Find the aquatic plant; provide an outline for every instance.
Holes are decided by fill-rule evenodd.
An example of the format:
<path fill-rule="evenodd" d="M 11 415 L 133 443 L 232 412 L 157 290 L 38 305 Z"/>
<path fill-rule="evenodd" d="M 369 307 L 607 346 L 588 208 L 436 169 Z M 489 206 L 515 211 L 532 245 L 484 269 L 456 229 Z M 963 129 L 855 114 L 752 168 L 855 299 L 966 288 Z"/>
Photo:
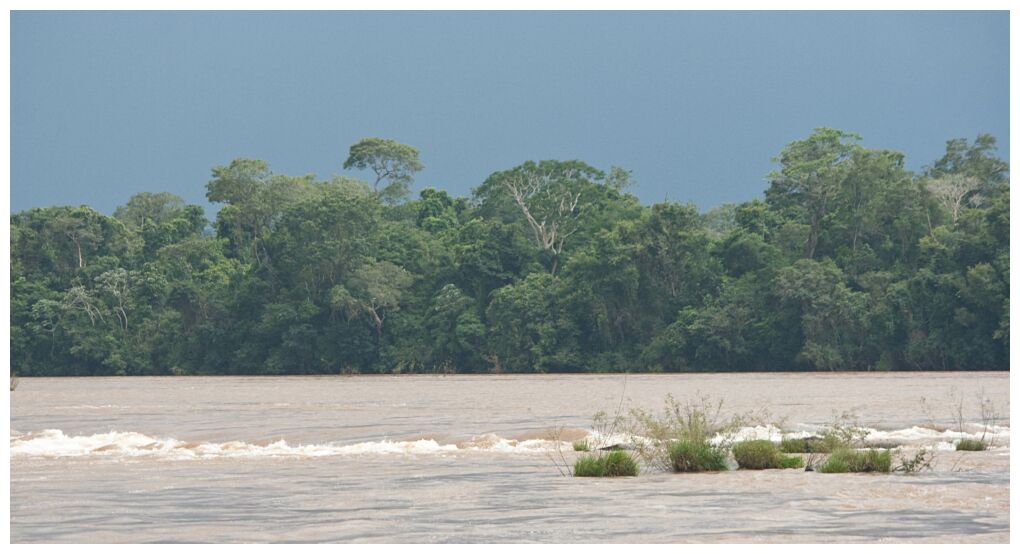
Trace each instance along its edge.
<path fill-rule="evenodd" d="M 804 463 L 802 458 L 794 456 L 784 456 L 778 445 L 768 440 L 751 440 L 739 442 L 733 445 L 732 452 L 734 458 L 741 469 L 753 469 L 751 470 L 794 468 L 803 467 Z"/>
<path fill-rule="evenodd" d="M 679 440 L 668 443 L 667 452 L 671 471 L 678 472 L 724 471 L 728 469 L 726 450 L 719 446 L 713 445 L 706 441 Z"/>
<path fill-rule="evenodd" d="M 770 417 L 766 411 L 726 416 L 722 414 L 722 401 L 713 401 L 707 395 L 679 401 L 671 395 L 667 395 L 662 413 L 654 413 L 643 410 L 631 410 L 628 422 L 630 433 L 635 437 L 633 442 L 638 454 L 647 465 L 667 471 L 678 471 L 675 453 L 683 456 L 680 466 L 686 468 L 688 461 L 693 463 L 692 467 L 701 467 L 701 461 L 711 458 L 722 458 L 722 464 L 707 464 L 714 469 L 725 464 L 727 452 L 740 428 L 746 425 L 764 423 Z M 688 455 L 694 456 L 693 460 L 686 459 Z"/>
<path fill-rule="evenodd" d="M 955 451 L 982 451 L 986 450 L 988 446 L 987 443 L 982 440 L 968 439 L 961 439 L 955 446 Z"/>
<path fill-rule="evenodd" d="M 954 388 L 949 392 L 947 400 L 938 404 L 950 406 L 954 430 L 961 436 L 961 440 L 957 443 L 955 450 L 960 451 L 982 451 L 994 445 L 994 434 L 990 432 L 996 421 L 1000 420 L 999 407 L 986 394 L 983 388 L 976 393 L 976 400 L 978 405 L 980 434 L 975 438 L 966 438 L 965 428 L 968 423 L 965 413 L 965 396 Z M 933 410 L 924 397 L 922 397 L 921 404 L 927 414 L 932 428 L 938 428 L 933 415 Z"/>
<path fill-rule="evenodd" d="M 577 458 L 572 472 L 575 477 L 606 477 L 637 476 L 639 472 L 638 462 L 628 453 L 620 450 L 610 452 L 587 455 Z"/>
<path fill-rule="evenodd" d="M 912 458 L 899 457 L 898 465 L 892 469 L 893 472 L 912 473 L 917 473 L 923 471 L 930 471 L 934 469 L 935 455 L 934 449 L 928 448 L 921 448 L 916 452 Z"/>
<path fill-rule="evenodd" d="M 892 458 L 891 451 L 875 449 L 855 450 L 848 448 L 838 448 L 831 453 L 824 463 L 816 469 L 822 473 L 865 473 L 869 472 L 888 473 L 892 470 Z"/>

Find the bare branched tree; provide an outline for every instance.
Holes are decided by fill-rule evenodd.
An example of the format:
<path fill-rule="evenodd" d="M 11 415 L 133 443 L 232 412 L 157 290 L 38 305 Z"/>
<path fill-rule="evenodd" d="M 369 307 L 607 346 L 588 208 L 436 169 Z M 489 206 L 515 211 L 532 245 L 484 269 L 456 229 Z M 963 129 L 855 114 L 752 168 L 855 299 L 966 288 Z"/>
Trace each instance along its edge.
<path fill-rule="evenodd" d="M 970 194 L 973 202 L 980 202 L 980 198 L 972 195 L 980 186 L 979 180 L 975 177 L 958 174 L 951 174 L 929 181 L 926 187 L 933 197 L 951 213 L 953 225 L 957 223 L 960 210 Z"/>
<path fill-rule="evenodd" d="M 578 220 L 581 214 L 581 191 L 567 185 L 573 180 L 575 172 L 571 170 L 561 175 L 543 174 L 539 175 L 533 174 L 517 175 L 507 178 L 503 183 L 518 205 L 534 234 L 535 240 L 540 249 L 548 251 L 553 255 L 552 273 L 555 273 L 558 259 L 568 238 L 578 230 Z"/>

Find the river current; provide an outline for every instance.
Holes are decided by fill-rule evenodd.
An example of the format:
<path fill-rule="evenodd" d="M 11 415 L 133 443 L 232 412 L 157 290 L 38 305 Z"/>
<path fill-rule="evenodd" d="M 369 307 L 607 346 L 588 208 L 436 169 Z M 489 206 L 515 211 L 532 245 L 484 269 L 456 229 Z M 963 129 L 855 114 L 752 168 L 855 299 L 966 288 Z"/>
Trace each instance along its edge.
<path fill-rule="evenodd" d="M 630 375 L 23 378 L 10 398 L 11 542 L 818 542 L 1009 542 L 1009 376 L 1007 372 L 953 373 L 767 373 Z M 662 410 L 667 393 L 679 400 L 707 397 L 722 402 L 723 413 L 768 413 L 770 419 L 739 430 L 743 437 L 809 436 L 844 414 L 869 430 L 868 440 L 895 446 L 904 457 L 921 448 L 935 449 L 935 470 L 912 475 L 828 474 L 798 470 L 735 471 L 676 475 L 647 467 L 635 478 L 597 479 L 564 477 L 563 466 L 575 458 L 570 440 L 594 438 L 592 417 L 597 411 Z M 955 441 L 985 436 L 994 446 L 985 452 L 955 452 Z"/>

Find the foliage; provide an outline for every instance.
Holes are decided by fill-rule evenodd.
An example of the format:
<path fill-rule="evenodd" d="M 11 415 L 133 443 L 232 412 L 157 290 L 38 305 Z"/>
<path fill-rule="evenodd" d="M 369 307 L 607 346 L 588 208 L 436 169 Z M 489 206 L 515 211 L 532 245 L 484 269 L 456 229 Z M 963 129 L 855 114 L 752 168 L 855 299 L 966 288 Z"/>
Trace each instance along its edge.
<path fill-rule="evenodd" d="M 419 159 L 419 152 L 415 147 L 399 143 L 391 139 L 364 138 L 350 147 L 349 155 L 343 165 L 344 169 L 370 169 L 375 175 L 373 190 L 380 199 L 389 202 L 395 202 L 407 195 L 410 185 L 413 181 L 413 174 L 425 168 Z M 380 186 L 385 180 L 385 184 L 381 189 Z"/>
<path fill-rule="evenodd" d="M 955 451 L 983 451 L 987 449 L 987 445 L 984 441 L 973 439 L 961 439 L 955 446 Z"/>
<path fill-rule="evenodd" d="M 764 198 L 700 213 L 694 205 L 667 202 L 643 205 L 629 192 L 631 172 L 614 167 L 604 171 L 577 160 L 528 161 L 490 175 L 465 199 L 428 187 L 409 200 L 408 189 L 423 166 L 417 148 L 388 139 L 366 138 L 351 146 L 344 168 L 370 172 L 369 184 L 343 174 L 329 179 L 276 173 L 263 160 L 237 159 L 213 168 L 205 196 L 219 208 L 210 224 L 204 209 L 166 192 L 139 192 L 108 216 L 84 205 L 36 208 L 11 215 L 10 338 L 12 367 L 19 375 L 276 374 L 359 372 L 468 372 L 896 370 L 1002 369 L 1009 368 L 1009 169 L 989 135 L 947 141 L 945 154 L 920 173 L 910 172 L 902 153 L 865 147 L 855 133 L 823 128 L 781 150 Z M 663 465 L 667 440 L 698 439 L 697 420 L 684 430 L 663 420 L 664 428 L 648 425 Z"/>
<path fill-rule="evenodd" d="M 870 472 L 889 473 L 892 469 L 892 456 L 891 451 L 884 449 L 874 449 L 858 450 L 842 447 L 833 451 L 824 462 L 816 470 L 822 473 L 863 473 Z"/>
<path fill-rule="evenodd" d="M 898 465 L 891 470 L 894 472 L 898 472 L 910 474 L 933 470 L 935 461 L 935 450 L 931 448 L 919 448 L 912 457 L 899 456 Z"/>
<path fill-rule="evenodd" d="M 581 456 L 576 460 L 572 474 L 576 477 L 608 477 L 637 476 L 639 472 L 638 464 L 626 451 L 617 451 Z"/>
<path fill-rule="evenodd" d="M 728 469 L 726 461 L 727 456 L 725 448 L 711 444 L 706 441 L 682 440 L 669 441 L 666 449 L 670 469 L 675 472 L 681 472 L 724 471 Z"/>
<path fill-rule="evenodd" d="M 778 445 L 768 440 L 753 440 L 738 442 L 732 446 L 732 455 L 741 469 L 780 469 L 804 467 L 804 462 L 802 458 L 793 456 L 784 456 Z"/>

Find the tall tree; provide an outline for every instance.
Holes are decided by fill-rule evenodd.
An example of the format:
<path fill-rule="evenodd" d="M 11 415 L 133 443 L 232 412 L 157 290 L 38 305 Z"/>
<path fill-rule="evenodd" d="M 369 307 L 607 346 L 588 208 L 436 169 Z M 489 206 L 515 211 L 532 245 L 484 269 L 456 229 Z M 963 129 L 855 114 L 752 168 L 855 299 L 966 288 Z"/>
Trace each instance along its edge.
<path fill-rule="evenodd" d="M 269 262 L 266 240 L 275 222 L 289 205 L 296 201 L 311 186 L 312 176 L 294 177 L 273 174 L 266 162 L 260 160 L 236 159 L 227 166 L 218 166 L 213 169 L 213 179 L 207 185 L 207 197 L 209 201 L 227 204 L 220 211 L 217 218 L 217 226 L 219 234 L 230 240 L 231 246 L 243 261 L 261 266 Z"/>
<path fill-rule="evenodd" d="M 780 170 L 770 174 L 771 186 L 766 192 L 766 200 L 775 208 L 795 219 L 806 220 L 809 226 L 809 232 L 804 248 L 804 257 L 813 259 L 825 217 L 830 213 L 833 201 L 851 172 L 855 152 L 861 147 L 855 143 L 860 139 L 859 135 L 829 128 L 819 128 L 807 139 L 796 141 L 787 146 L 776 160 L 781 164 Z"/>
<path fill-rule="evenodd" d="M 381 199 L 389 203 L 397 202 L 407 196 L 414 174 L 422 170 L 424 166 L 419 159 L 419 152 L 417 148 L 388 139 L 376 138 L 364 138 L 350 147 L 349 155 L 343 165 L 344 169 L 356 168 L 361 170 L 370 169 L 375 175 L 375 180 L 372 185 L 375 194 Z M 385 180 L 385 185 L 380 188 Z"/>
<path fill-rule="evenodd" d="M 141 192 L 132 196 L 125 205 L 119 206 L 114 212 L 113 216 L 134 228 L 141 228 L 145 223 L 158 224 L 166 223 L 175 217 L 179 211 L 185 204 L 181 197 L 167 192 Z"/>
<path fill-rule="evenodd" d="M 599 184 L 605 177 L 604 173 L 580 161 L 560 161 L 547 160 L 537 163 L 529 161 L 510 170 L 492 174 L 476 192 L 476 196 L 486 202 L 499 203 L 509 199 L 523 217 L 539 250 L 549 253 L 551 260 L 551 273 L 555 274 L 559 259 L 571 237 L 581 229 L 584 219 L 589 217 L 597 197 Z"/>

